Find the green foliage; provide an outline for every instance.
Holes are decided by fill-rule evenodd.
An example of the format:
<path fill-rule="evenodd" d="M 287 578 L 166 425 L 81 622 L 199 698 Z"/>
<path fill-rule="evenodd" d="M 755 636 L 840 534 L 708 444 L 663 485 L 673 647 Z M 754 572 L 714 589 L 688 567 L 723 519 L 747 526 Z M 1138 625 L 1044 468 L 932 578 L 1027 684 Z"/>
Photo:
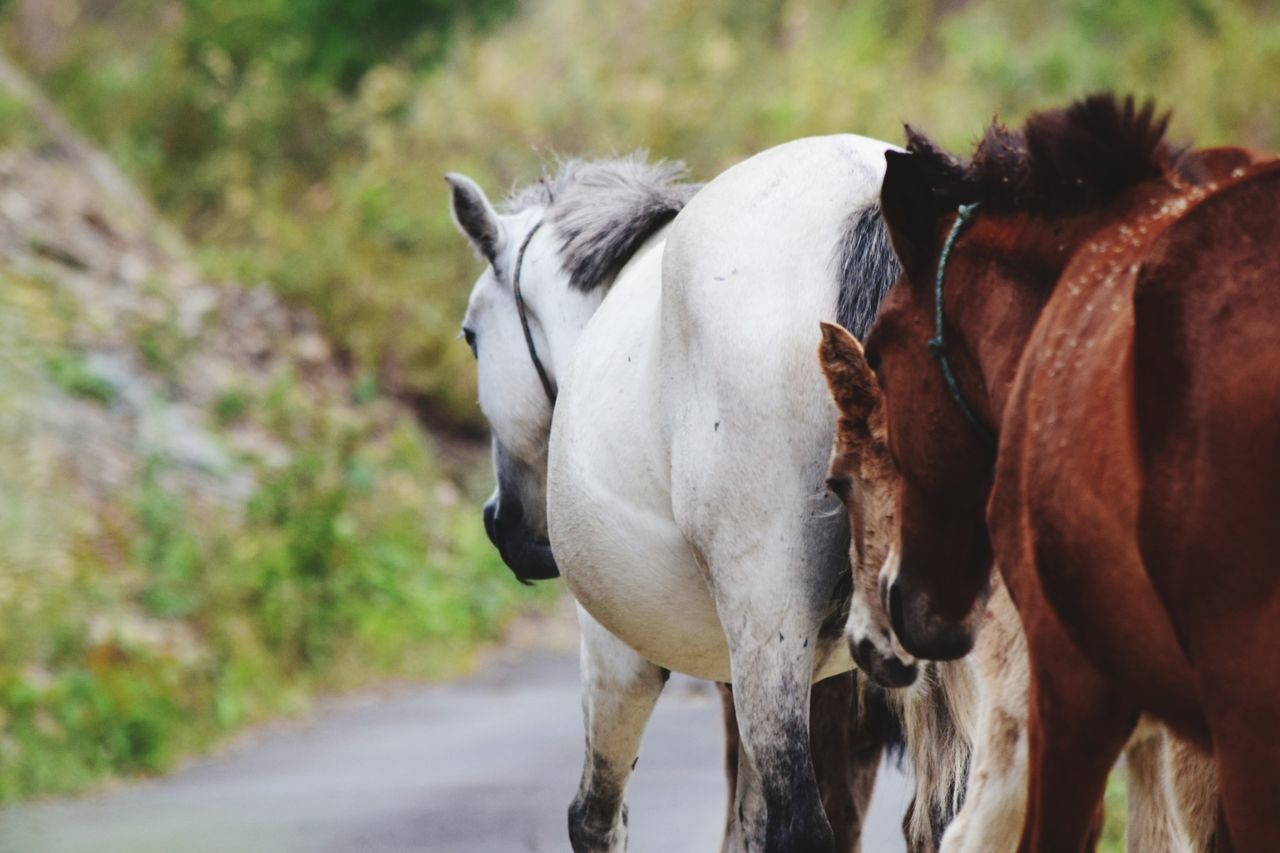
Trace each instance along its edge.
<path fill-rule="evenodd" d="M 181 331 L 173 315 L 143 323 L 135 332 L 135 341 L 137 350 L 148 369 L 167 376 L 172 376 L 177 373 L 183 360 L 195 342 Z"/>
<path fill-rule="evenodd" d="M 312 307 L 342 350 L 384 390 L 415 401 L 443 423 L 479 428 L 470 357 L 452 340 L 478 265 L 448 219 L 442 171 L 466 170 L 493 192 L 538 175 L 551 152 L 591 156 L 639 148 L 690 162 L 697 177 L 708 177 L 743 156 L 797 135 L 852 131 L 899 141 L 907 119 L 963 151 L 996 111 L 1009 120 L 1092 90 L 1111 88 L 1154 96 L 1175 111 L 1174 136 L 1204 144 L 1234 141 L 1265 148 L 1280 145 L 1280 115 L 1267 108 L 1280 84 L 1280 17 L 1271 6 L 1236 0 L 1076 0 L 1048 5 L 1030 0 L 971 0 L 965 3 L 810 0 L 693 3 L 673 0 L 617 7 L 567 0 L 529 4 L 499 30 L 488 28 L 509 13 L 515 0 L 349 3 L 342 0 L 186 0 L 179 22 L 157 27 L 156 0 L 125 0 L 107 21 L 80 31 L 73 50 L 41 76 L 60 104 L 138 178 L 198 243 L 210 273 L 245 280 L 266 280 L 287 297 Z"/>
<path fill-rule="evenodd" d="M 279 425 L 297 445 L 292 461 L 280 468 L 261 468 L 259 485 L 244 516 L 201 505 L 177 487 L 164 461 L 149 461 L 134 495 L 121 539 L 134 543 L 127 570 L 112 569 L 78 546 L 79 562 L 70 576 L 44 580 L 37 601 L 0 597 L 0 802 L 34 794 L 79 790 L 106 773 L 154 773 L 243 723 L 297 707 L 302 695 L 317 688 L 349 686 L 381 676 L 438 676 L 457 670 L 477 643 L 493 639 L 514 608 L 551 600 L 552 585 L 532 594 L 513 583 L 484 536 L 477 513 L 441 483 L 430 445 L 409 425 L 377 437 L 375 425 L 299 404 L 287 391 L 294 415 Z M 0 580 L 13 570 L 0 550 Z M 22 640 L 22 625 L 39 630 Z"/>
<path fill-rule="evenodd" d="M 252 403 L 249 392 L 239 387 L 234 387 L 223 390 L 214 401 L 213 413 L 219 424 L 225 427 L 241 421 L 246 415 Z"/>
<path fill-rule="evenodd" d="M 32 124 L 27 104 L 20 99 L 5 91 L 0 91 L 0 147 L 10 147 L 16 145 L 30 143 L 33 139 Z M 0 1 L 0 13 L 3 9 L 3 3 Z"/>
<path fill-rule="evenodd" d="M 138 531 L 135 538 L 136 560 L 147 574 L 147 584 L 141 593 L 141 602 L 152 614 L 164 618 L 177 618 L 190 616 L 200 604 L 203 563 L 200 543 L 181 502 L 160 485 L 158 475 L 159 463 L 152 459 L 145 467 L 136 509 Z"/>
<path fill-rule="evenodd" d="M 133 441 L 112 447 L 116 427 L 129 430 L 129 405 L 87 359 L 83 317 L 64 282 L 22 275 L 0 257 L 0 588 L 0 804 L 33 795 L 80 791 L 106 775 L 157 773 L 249 722 L 301 708 L 315 691 L 361 685 L 380 678 L 437 677 L 462 670 L 476 645 L 496 638 L 506 619 L 520 607 L 538 606 L 558 593 L 554 584 L 532 592 L 516 585 L 485 538 L 476 506 L 480 489 L 466 495 L 441 471 L 433 445 L 404 414 L 380 399 L 372 377 L 328 397 L 284 369 L 262 390 L 262 377 L 239 376 L 210 397 L 207 428 L 214 439 L 250 432 L 267 459 L 246 459 L 238 474 L 252 477 L 247 501 L 207 489 L 213 476 L 161 455 L 138 462 Z M 148 303 L 150 323 L 112 340 L 133 341 L 146 364 L 162 377 L 189 346 L 169 314 Z M 50 413 L 69 412 L 62 391 L 113 406 L 86 411 L 67 430 L 50 430 Z M 110 478 L 82 478 L 85 465 L 113 470 Z M 172 339 L 149 358 L 146 341 Z M 78 446 L 81 424 L 90 450 Z"/>
<path fill-rule="evenodd" d="M 401 56 L 415 66 L 429 66 L 439 61 L 460 20 L 468 16 L 482 25 L 512 11 L 514 0 L 366 0 L 360 3 L 332 0 L 186 0 L 187 19 L 184 36 L 188 50 L 212 48 L 222 51 L 237 72 L 263 61 L 293 80 L 306 80 L 351 91 L 368 69 L 392 56 Z"/>
<path fill-rule="evenodd" d="M 1122 853 L 1125 849 L 1125 831 L 1127 812 L 1127 774 L 1118 770 L 1112 772 L 1109 778 L 1104 799 L 1105 818 L 1102 835 L 1099 840 L 1098 849 L 1101 853 Z"/>
<path fill-rule="evenodd" d="M 94 401 L 104 405 L 109 404 L 115 400 L 117 392 L 115 387 L 109 380 L 90 368 L 82 354 L 72 351 L 67 351 L 49 357 L 46 363 L 49 375 L 60 388 L 70 395 Z"/>

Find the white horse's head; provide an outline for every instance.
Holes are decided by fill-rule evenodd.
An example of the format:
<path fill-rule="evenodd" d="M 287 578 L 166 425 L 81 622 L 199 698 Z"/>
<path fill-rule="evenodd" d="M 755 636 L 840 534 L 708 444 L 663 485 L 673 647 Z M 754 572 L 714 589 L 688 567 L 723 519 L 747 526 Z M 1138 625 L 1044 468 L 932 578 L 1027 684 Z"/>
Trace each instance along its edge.
<path fill-rule="evenodd" d="M 495 490 L 483 509 L 486 531 L 508 566 L 521 580 L 546 579 L 559 574 L 547 536 L 546 503 L 547 452 L 557 384 L 574 352 L 579 335 L 602 300 L 619 269 L 649 236 L 673 217 L 691 193 L 679 164 L 646 164 L 640 156 L 608 161 L 564 163 L 556 177 L 525 188 L 496 209 L 475 181 L 458 174 L 448 175 L 454 221 L 488 267 L 473 287 L 461 332 L 477 357 L 479 404 L 491 427 Z"/>
<path fill-rule="evenodd" d="M 893 632 L 881 591 L 885 586 L 884 571 L 892 565 L 900 531 L 895 517 L 899 477 L 888 448 L 885 407 L 879 385 L 858 341 L 843 327 L 823 322 L 819 359 L 839 415 L 827 486 L 841 498 L 849 514 L 851 530 L 852 597 L 846 632 L 854 662 L 875 681 L 885 687 L 903 687 L 915 682 L 918 670 L 917 661 L 902 649 Z"/>

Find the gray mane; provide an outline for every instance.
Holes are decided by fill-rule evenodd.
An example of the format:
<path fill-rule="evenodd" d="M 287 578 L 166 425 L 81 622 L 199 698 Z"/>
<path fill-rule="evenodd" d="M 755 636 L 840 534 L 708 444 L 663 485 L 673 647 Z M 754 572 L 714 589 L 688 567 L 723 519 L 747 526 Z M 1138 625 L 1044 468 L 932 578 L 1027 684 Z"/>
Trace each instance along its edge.
<path fill-rule="evenodd" d="M 864 340 L 877 315 L 881 302 L 900 273 L 901 268 L 890 243 L 879 205 L 876 203 L 856 210 L 848 217 L 843 237 L 838 245 L 835 261 L 839 285 L 836 320 L 860 340 Z"/>
<path fill-rule="evenodd" d="M 700 186 L 685 181 L 686 166 L 678 161 L 646 162 L 643 151 L 622 158 L 597 161 L 569 160 L 562 163 L 556 175 L 518 191 L 504 206 L 511 213 L 537 205 L 547 207 L 546 220 L 559 233 L 561 262 L 570 277 L 570 285 L 586 293 L 611 282 L 618 271 L 651 235 L 671 221 Z"/>

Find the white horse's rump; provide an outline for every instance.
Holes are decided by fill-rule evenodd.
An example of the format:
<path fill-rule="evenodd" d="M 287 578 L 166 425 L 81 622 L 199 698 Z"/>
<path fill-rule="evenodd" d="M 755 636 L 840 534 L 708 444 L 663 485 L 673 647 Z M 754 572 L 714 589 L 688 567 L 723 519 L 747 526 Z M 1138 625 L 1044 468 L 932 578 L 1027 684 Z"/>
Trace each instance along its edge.
<path fill-rule="evenodd" d="M 776 643 L 818 654 L 820 677 L 851 668 L 843 644 L 800 633 L 786 640 L 786 619 L 817 625 L 829 609 L 831 588 L 847 565 L 838 506 L 824 490 L 825 463 L 831 443 L 830 405 L 812 359 L 819 318 L 834 316 L 838 297 L 837 256 L 850 213 L 874 206 L 886 145 L 855 137 L 828 137 L 787 143 L 730 169 L 695 196 L 670 228 L 656 236 L 622 272 L 581 338 L 578 355 L 564 379 L 551 444 L 549 507 L 554 550 L 571 590 L 589 612 L 647 658 L 668 668 L 720 681 L 733 680 L 726 637 L 750 617 Z"/>
<path fill-rule="evenodd" d="M 582 609 L 587 762 L 570 821 L 575 850 L 619 850 L 626 836 L 622 796 L 645 722 L 662 683 L 660 667 L 733 683 L 742 743 L 734 845 L 769 850 L 829 850 L 830 832 L 819 803 L 808 745 L 807 708 L 811 680 L 849 669 L 853 665 L 840 632 L 820 630 L 833 614 L 836 584 L 848 570 L 846 517 L 824 487 L 833 411 L 812 358 L 820 319 L 834 319 L 841 305 L 865 326 L 897 270 L 875 211 L 887 145 L 853 135 L 790 142 L 743 162 L 707 185 L 664 227 L 682 194 L 668 182 L 646 185 L 634 162 L 624 176 L 583 167 L 597 190 L 614 188 L 605 212 L 586 205 L 570 216 L 572 196 L 594 187 L 559 180 L 498 216 L 472 183 L 453 177 L 455 217 L 493 269 L 477 283 L 465 323 L 477 346 L 482 406 L 494 429 L 499 487 L 485 514 L 496 545 L 537 572 L 549 568 L 543 538 Z M 527 310 L 527 332 L 520 324 L 512 286 L 519 276 Z M 555 397 L 543 392 L 533 361 L 545 365 Z M 625 254 L 605 231 L 627 236 Z M 628 206 L 642 227 L 630 227 L 623 214 Z M 545 481 L 545 516 L 535 503 Z"/>

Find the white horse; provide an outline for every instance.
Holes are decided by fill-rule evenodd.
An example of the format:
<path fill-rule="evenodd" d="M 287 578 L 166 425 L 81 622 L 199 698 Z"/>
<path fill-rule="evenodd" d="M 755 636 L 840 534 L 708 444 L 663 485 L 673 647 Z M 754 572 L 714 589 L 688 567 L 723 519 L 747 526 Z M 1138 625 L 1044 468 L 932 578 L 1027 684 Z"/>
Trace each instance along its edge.
<path fill-rule="evenodd" d="M 580 605 L 587 757 L 569 819 L 570 839 L 576 851 L 620 851 L 626 844 L 624 793 L 642 733 L 669 669 L 732 684 L 741 737 L 737 802 L 729 847 L 759 851 L 830 851 L 832 838 L 815 783 L 808 733 L 810 683 L 852 668 L 840 612 L 849 588 L 849 520 L 825 485 L 835 412 L 814 359 L 821 319 L 835 319 L 862 335 L 898 270 L 877 210 L 887 143 L 844 135 L 798 140 L 754 156 L 697 190 L 680 182 L 680 167 L 637 160 L 567 164 L 555 179 L 525 189 L 498 212 L 470 179 L 450 174 L 454 219 L 490 266 L 474 286 L 463 329 L 478 358 L 480 404 L 492 428 L 497 489 L 485 508 L 486 528 L 508 564 L 522 580 L 562 574 Z"/>

